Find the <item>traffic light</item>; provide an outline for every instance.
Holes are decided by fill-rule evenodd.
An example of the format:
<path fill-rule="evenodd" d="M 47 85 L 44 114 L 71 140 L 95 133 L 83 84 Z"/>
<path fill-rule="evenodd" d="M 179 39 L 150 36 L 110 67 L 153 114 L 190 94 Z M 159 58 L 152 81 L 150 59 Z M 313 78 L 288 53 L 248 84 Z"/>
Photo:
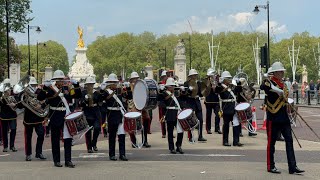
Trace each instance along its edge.
<path fill-rule="evenodd" d="M 266 68 L 268 63 L 268 48 L 266 43 L 265 45 L 261 47 L 261 53 L 260 51 L 261 57 L 261 66 L 262 68 Z"/>

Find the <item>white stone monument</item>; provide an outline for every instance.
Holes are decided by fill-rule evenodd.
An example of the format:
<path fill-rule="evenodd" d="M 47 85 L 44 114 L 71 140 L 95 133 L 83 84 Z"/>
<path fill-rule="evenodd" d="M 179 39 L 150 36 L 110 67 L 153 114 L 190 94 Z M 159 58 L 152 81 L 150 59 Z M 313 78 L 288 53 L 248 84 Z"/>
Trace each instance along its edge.
<path fill-rule="evenodd" d="M 146 66 L 145 67 L 145 71 L 147 74 L 148 79 L 153 79 L 154 78 L 153 73 L 153 66 L 149 64 Z"/>
<path fill-rule="evenodd" d="M 108 75 L 106 74 L 104 74 L 103 78 L 103 82 L 106 82 L 108 78 Z"/>
<path fill-rule="evenodd" d="M 95 75 L 93 70 L 93 66 L 92 66 L 87 58 L 86 53 L 87 49 L 84 45 L 83 39 L 83 32 L 81 28 L 79 26 L 78 29 L 79 38 L 78 43 L 78 47 L 74 50 L 76 50 L 76 59 L 74 63 L 72 65 L 69 70 L 68 76 L 79 81 L 81 80 L 85 80 L 88 76 L 91 76 L 95 78 Z"/>
<path fill-rule="evenodd" d="M 178 78 L 184 80 L 182 81 L 186 81 L 187 78 L 186 73 L 186 59 L 185 50 L 185 46 L 182 40 L 179 40 L 177 45 L 175 49 L 174 66 L 174 71 L 176 76 L 178 76 Z"/>
<path fill-rule="evenodd" d="M 10 64 L 10 76 L 11 84 L 15 85 L 16 84 L 19 82 L 20 78 L 20 64 L 18 63 L 14 63 Z"/>
<path fill-rule="evenodd" d="M 302 84 L 304 82 L 308 82 L 308 74 L 306 66 L 307 65 L 303 65 L 302 79 Z"/>
<path fill-rule="evenodd" d="M 51 80 L 53 75 L 53 68 L 52 67 L 48 65 L 48 66 L 45 67 L 45 71 L 44 80 Z"/>

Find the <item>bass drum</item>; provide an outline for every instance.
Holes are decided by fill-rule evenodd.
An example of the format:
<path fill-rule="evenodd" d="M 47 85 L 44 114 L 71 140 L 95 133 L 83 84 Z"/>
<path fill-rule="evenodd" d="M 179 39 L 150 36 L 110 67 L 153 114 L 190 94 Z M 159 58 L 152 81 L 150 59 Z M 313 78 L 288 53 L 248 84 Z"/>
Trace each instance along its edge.
<path fill-rule="evenodd" d="M 154 109 L 157 107 L 158 87 L 158 86 L 155 80 L 151 79 L 147 79 L 143 80 L 137 80 L 137 81 L 134 86 L 133 97 L 133 101 L 137 110 L 141 110 L 140 111 L 144 109 L 148 110 L 150 109 Z"/>

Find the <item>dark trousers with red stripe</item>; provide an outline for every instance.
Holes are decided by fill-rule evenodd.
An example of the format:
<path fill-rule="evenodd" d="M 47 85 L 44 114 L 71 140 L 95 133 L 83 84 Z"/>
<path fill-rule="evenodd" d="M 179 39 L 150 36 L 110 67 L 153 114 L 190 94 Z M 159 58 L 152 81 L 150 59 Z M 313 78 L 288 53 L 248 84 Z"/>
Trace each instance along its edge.
<path fill-rule="evenodd" d="M 3 146 L 4 148 L 8 148 L 8 134 L 10 128 L 10 148 L 14 147 L 15 140 L 16 134 L 17 123 L 16 119 L 14 120 L 1 120 L 2 134 L 3 142 Z"/>
<path fill-rule="evenodd" d="M 173 150 L 175 149 L 174 146 L 173 135 L 174 127 L 176 126 L 177 122 L 177 120 L 173 121 L 168 121 L 167 123 L 168 139 L 169 150 Z M 177 148 L 182 146 L 183 134 L 185 133 L 181 132 L 183 133 L 177 133 L 177 137 L 176 146 Z"/>
<path fill-rule="evenodd" d="M 44 140 L 45 131 L 43 126 L 40 122 L 40 124 L 26 125 L 25 123 L 25 129 L 24 133 L 25 137 L 25 153 L 27 156 L 32 154 L 32 140 L 33 130 L 34 128 L 37 135 L 36 151 L 36 155 L 41 154 L 42 154 L 42 148 Z"/>
<path fill-rule="evenodd" d="M 101 131 L 101 123 L 99 119 L 87 119 L 88 124 L 93 127 L 92 129 L 88 131 L 85 135 L 86 140 L 87 150 L 92 150 L 92 148 L 97 146 L 97 142 L 99 135 Z"/>
<path fill-rule="evenodd" d="M 53 161 L 56 162 L 60 162 L 60 141 L 63 130 L 63 123 L 62 126 L 57 126 L 59 127 L 53 126 L 51 126 L 51 141 L 52 149 Z M 64 154 L 65 160 L 67 162 L 71 161 L 71 154 L 72 138 L 66 138 L 68 139 L 64 139 L 64 150 L 65 156 Z"/>
<path fill-rule="evenodd" d="M 142 120 L 143 124 L 142 137 L 142 141 L 144 141 L 144 145 L 146 143 L 148 143 L 148 127 L 150 120 L 151 119 L 147 118 Z M 132 133 L 129 133 L 130 138 L 132 143 L 134 144 L 138 143 L 136 141 L 136 136 L 134 132 L 130 132 Z"/>
<path fill-rule="evenodd" d="M 166 123 L 163 119 L 163 121 L 160 121 L 162 134 L 164 137 L 166 134 Z M 159 108 L 159 120 L 161 120 L 163 118 L 164 114 L 164 109 L 160 107 Z"/>
<path fill-rule="evenodd" d="M 227 114 L 223 114 L 223 128 L 222 126 L 223 134 L 223 143 L 229 143 L 229 132 L 230 122 L 234 121 L 233 120 L 233 115 L 231 114 L 232 115 Z M 241 125 L 237 125 L 239 126 L 233 126 L 233 144 L 235 144 L 239 143 L 239 141 L 240 137 L 239 139 Z"/>
<path fill-rule="evenodd" d="M 109 138 L 109 157 L 115 156 L 115 152 L 116 140 L 118 128 L 118 124 L 110 124 L 110 122 L 108 126 Z M 123 155 L 125 156 L 125 134 L 120 134 L 122 135 L 118 135 L 119 148 L 119 152 L 120 156 Z"/>
<path fill-rule="evenodd" d="M 279 134 L 280 132 L 283 136 L 285 140 L 287 159 L 289 169 L 294 169 L 296 166 L 296 162 L 295 157 L 293 144 L 292 131 L 290 123 L 275 123 L 269 120 L 267 120 L 267 135 L 268 139 L 267 150 L 267 167 L 268 171 L 273 168 L 275 167 L 274 155 L 275 151 L 275 145 Z"/>
<path fill-rule="evenodd" d="M 206 106 L 206 128 L 207 132 L 210 131 L 211 131 L 211 123 L 212 111 L 214 111 L 215 117 L 215 131 L 216 133 L 219 129 L 220 131 L 220 118 L 218 113 L 219 111 L 219 104 L 217 103 L 207 103 L 205 104 Z"/>

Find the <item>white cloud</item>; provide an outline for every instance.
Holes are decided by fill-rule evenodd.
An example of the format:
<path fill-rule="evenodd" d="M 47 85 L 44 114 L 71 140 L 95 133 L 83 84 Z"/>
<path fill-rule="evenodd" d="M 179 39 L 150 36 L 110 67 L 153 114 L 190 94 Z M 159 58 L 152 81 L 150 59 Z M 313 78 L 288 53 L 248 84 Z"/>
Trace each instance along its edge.
<path fill-rule="evenodd" d="M 87 26 L 87 28 L 86 26 L 87 30 L 89 33 L 94 31 L 95 27 L 94 29 L 94 26 Z"/>
<path fill-rule="evenodd" d="M 270 25 L 270 31 L 274 34 L 280 34 L 287 33 L 288 31 L 286 25 L 280 25 L 278 22 L 274 21 L 270 21 L 269 27 Z M 256 28 L 257 31 L 262 32 L 267 32 L 267 21 L 264 21 L 261 25 Z"/>
<path fill-rule="evenodd" d="M 225 16 L 214 16 L 204 17 L 192 16 L 188 19 L 192 27 L 193 31 L 201 32 L 201 33 L 213 31 L 215 33 L 223 31 L 238 31 L 247 30 L 248 28 L 248 19 L 252 18 L 253 14 L 249 12 L 239 12 L 241 13 L 232 14 Z M 189 32 L 191 31 L 188 22 L 188 20 L 183 20 L 185 21 L 178 22 L 169 26 L 167 30 L 170 33 L 174 33 Z"/>

